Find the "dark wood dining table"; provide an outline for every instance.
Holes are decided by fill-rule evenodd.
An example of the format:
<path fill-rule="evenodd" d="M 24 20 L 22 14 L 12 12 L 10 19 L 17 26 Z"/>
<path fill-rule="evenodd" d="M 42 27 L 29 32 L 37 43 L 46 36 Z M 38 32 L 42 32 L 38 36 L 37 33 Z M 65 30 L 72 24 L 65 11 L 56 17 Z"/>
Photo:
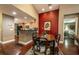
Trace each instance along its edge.
<path fill-rule="evenodd" d="M 50 54 L 54 54 L 55 49 L 54 51 L 55 45 L 55 40 L 56 40 L 54 36 L 50 34 L 46 35 L 45 37 L 43 36 L 40 37 L 40 41 L 42 41 L 46 43 L 46 46 L 45 51 L 47 51 L 47 48 L 50 47 Z M 51 50 L 51 48 L 52 48 L 52 49 Z"/>

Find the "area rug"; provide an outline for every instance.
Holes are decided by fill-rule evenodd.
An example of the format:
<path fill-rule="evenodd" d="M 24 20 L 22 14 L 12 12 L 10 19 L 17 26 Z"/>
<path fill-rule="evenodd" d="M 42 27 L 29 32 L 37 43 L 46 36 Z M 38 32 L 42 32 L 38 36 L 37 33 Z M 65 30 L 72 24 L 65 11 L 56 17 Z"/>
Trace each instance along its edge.
<path fill-rule="evenodd" d="M 42 47 L 40 52 L 36 52 L 35 51 L 36 55 L 45 55 L 44 52 L 44 48 Z M 34 55 L 32 48 L 30 49 L 29 50 L 25 55 Z M 62 52 L 60 51 L 59 50 L 58 54 L 54 54 L 57 55 L 62 55 Z M 50 50 L 48 48 L 47 53 L 47 55 L 50 55 Z"/>

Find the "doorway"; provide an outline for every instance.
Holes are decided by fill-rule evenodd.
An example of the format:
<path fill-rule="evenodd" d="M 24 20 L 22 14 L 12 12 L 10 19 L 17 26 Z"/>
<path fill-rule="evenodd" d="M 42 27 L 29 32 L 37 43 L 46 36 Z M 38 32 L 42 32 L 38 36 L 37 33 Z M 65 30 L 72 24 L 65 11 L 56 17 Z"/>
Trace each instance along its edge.
<path fill-rule="evenodd" d="M 70 45 L 74 44 L 74 40 L 72 39 L 73 37 L 73 35 L 77 35 L 77 24 L 78 20 L 77 22 L 78 18 L 76 17 L 71 17 L 69 18 L 70 17 L 64 19 L 64 44 L 66 45 Z"/>

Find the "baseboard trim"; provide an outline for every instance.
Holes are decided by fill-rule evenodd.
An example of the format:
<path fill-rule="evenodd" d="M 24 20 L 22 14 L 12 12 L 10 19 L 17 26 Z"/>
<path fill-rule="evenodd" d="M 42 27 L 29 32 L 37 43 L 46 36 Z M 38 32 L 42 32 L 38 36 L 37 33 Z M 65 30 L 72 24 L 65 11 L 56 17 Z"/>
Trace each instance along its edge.
<path fill-rule="evenodd" d="M 14 42 L 16 40 L 14 39 L 10 40 L 6 41 L 0 43 L 5 44 L 12 42 Z"/>
<path fill-rule="evenodd" d="M 27 42 L 25 42 L 19 41 L 20 44 L 25 45 L 29 44 L 29 43 L 33 41 L 31 40 Z"/>

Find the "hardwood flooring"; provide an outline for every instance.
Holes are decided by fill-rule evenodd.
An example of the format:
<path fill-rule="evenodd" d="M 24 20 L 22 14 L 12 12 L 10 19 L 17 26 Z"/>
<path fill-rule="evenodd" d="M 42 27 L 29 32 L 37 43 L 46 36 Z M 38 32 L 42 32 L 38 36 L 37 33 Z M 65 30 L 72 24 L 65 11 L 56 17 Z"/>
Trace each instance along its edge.
<path fill-rule="evenodd" d="M 24 46 L 20 49 L 22 51 L 18 54 L 20 55 L 22 55 L 27 54 L 25 53 L 29 51 L 28 50 L 33 46 L 33 42 L 32 42 L 28 43 L 28 44 Z"/>
<path fill-rule="evenodd" d="M 5 44 L 1 46 L 0 44 L 0 55 L 25 55 L 27 53 L 25 52 L 29 52 L 27 51 L 32 47 L 33 43 L 34 42 L 31 42 L 26 45 L 16 44 L 14 42 L 10 42 L 12 43 Z M 79 46 L 69 43 L 69 42 L 68 40 L 69 45 L 64 44 L 60 44 L 59 47 L 63 54 L 66 55 L 79 55 Z"/>
<path fill-rule="evenodd" d="M 65 39 L 67 40 L 64 40 L 64 44 L 60 44 L 59 49 L 60 47 L 60 49 L 64 55 L 79 55 L 79 45 L 77 45 L 74 43 L 75 42 L 69 39 Z"/>
<path fill-rule="evenodd" d="M 12 43 L 5 44 L 1 46 L 0 50 L 0 54 L 3 55 L 16 55 L 20 53 L 20 48 L 21 50 L 22 45 L 18 44 L 15 44 L 14 42 L 10 42 Z"/>
<path fill-rule="evenodd" d="M 10 43 L 2 45 L 0 45 L 0 55 L 23 55 L 31 48 L 33 43 L 31 42 L 26 45 L 16 44 L 13 42 Z"/>

